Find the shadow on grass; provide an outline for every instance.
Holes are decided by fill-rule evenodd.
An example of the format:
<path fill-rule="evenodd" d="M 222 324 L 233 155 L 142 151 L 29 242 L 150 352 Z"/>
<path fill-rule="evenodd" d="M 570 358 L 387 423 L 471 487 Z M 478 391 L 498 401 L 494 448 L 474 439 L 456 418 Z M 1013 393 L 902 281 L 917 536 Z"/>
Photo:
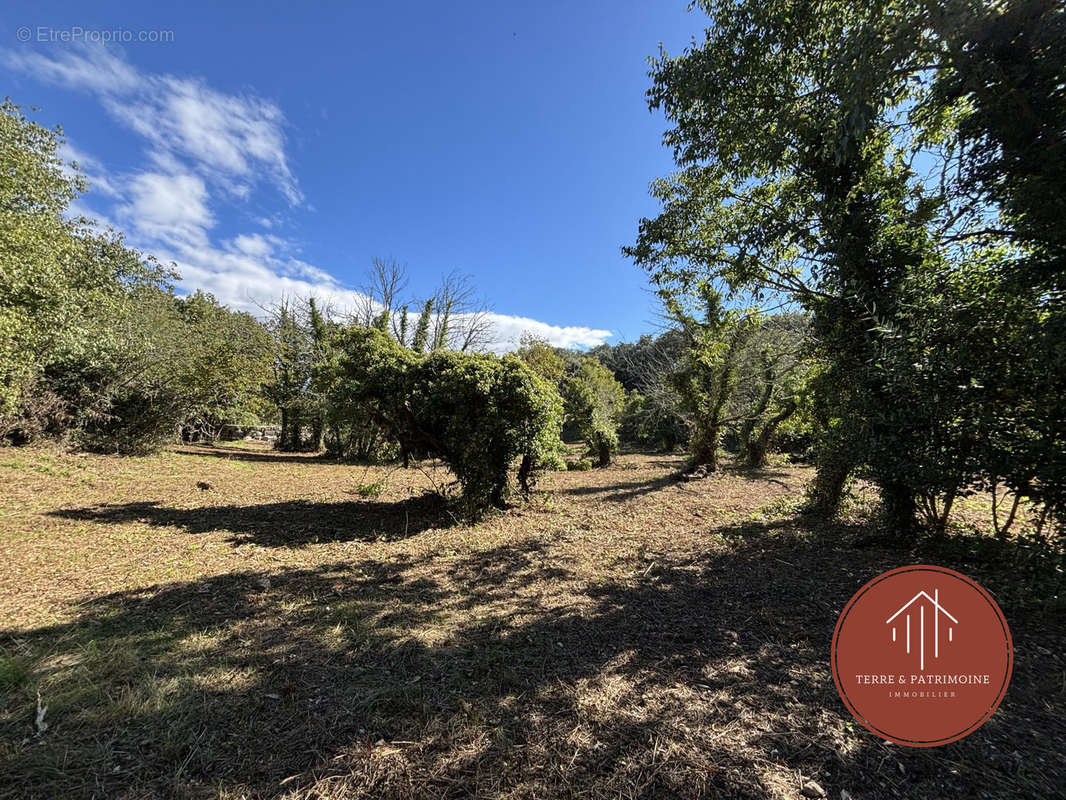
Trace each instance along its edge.
<path fill-rule="evenodd" d="M 669 475 L 650 480 L 634 481 L 626 481 L 604 485 L 584 486 L 553 490 L 558 493 L 578 496 L 603 494 L 605 500 L 620 502 L 658 491 L 669 486 L 678 484 L 680 479 L 675 475 Z"/>
<path fill-rule="evenodd" d="M 329 457 L 322 453 L 287 453 L 266 448 L 250 449 L 231 447 L 224 445 L 191 444 L 173 447 L 171 451 L 180 455 L 206 456 L 229 460 L 259 463 L 296 463 L 309 465 L 324 463 L 343 463 Z"/>
<path fill-rule="evenodd" d="M 850 722 L 832 687 L 827 654 L 836 615 L 849 596 L 871 575 L 899 564 L 900 552 L 855 550 L 831 530 L 813 533 L 789 523 L 738 530 L 732 545 L 695 560 L 648 554 L 603 579 L 584 579 L 559 540 L 528 539 L 497 547 L 454 554 L 337 563 L 271 573 L 243 572 L 86 599 L 74 621 L 28 631 L 0 631 L 0 645 L 30 672 L 1 698 L 0 797 L 438 797 L 733 798 L 796 797 L 803 777 L 815 777 L 834 798 L 844 789 L 856 797 L 1051 797 L 1066 783 L 1061 741 L 1064 706 L 1060 683 L 1062 626 L 1037 617 L 1012 618 L 1018 650 L 1015 684 L 992 721 L 969 738 L 932 752 L 885 746 Z M 49 730 L 39 737 L 32 731 L 38 691 L 48 707 Z"/>
<path fill-rule="evenodd" d="M 291 501 L 250 505 L 203 506 L 186 509 L 163 506 L 156 502 L 139 502 L 52 511 L 49 515 L 68 519 L 115 525 L 138 522 L 161 527 L 175 527 L 195 534 L 229 530 L 233 545 L 253 543 L 265 547 L 299 547 L 314 543 L 328 542 L 394 540 L 417 534 L 428 529 L 447 527 L 455 523 L 455 518 L 448 513 L 446 501 L 437 494 L 427 493 L 398 502 L 360 501 L 338 502 Z"/>

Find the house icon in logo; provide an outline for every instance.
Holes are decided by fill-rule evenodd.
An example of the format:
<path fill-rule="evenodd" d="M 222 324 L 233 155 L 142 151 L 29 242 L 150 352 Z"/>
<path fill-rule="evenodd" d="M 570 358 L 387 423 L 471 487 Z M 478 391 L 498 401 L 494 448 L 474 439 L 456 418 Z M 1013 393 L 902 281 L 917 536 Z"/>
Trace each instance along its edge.
<path fill-rule="evenodd" d="M 935 589 L 932 597 L 925 590 L 919 592 L 887 619 L 885 624 L 891 624 L 905 614 L 905 645 L 907 654 L 912 653 L 912 618 L 917 612 L 918 650 L 920 669 L 924 670 L 925 662 L 925 630 L 926 610 L 929 606 L 932 619 L 934 658 L 939 658 L 940 640 L 940 614 L 945 616 L 957 626 L 958 620 L 939 603 L 939 589 Z M 898 638 L 897 629 L 902 621 L 892 626 L 892 641 L 896 642 Z M 949 624 L 947 628 L 947 642 L 953 641 L 953 627 Z"/>

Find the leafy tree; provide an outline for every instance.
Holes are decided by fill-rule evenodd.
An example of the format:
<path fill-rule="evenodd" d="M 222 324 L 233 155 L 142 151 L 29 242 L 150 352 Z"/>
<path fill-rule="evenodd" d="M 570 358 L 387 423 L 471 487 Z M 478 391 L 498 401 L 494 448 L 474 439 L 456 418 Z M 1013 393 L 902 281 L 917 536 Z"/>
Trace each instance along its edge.
<path fill-rule="evenodd" d="M 807 391 L 806 380 L 809 364 L 803 356 L 806 340 L 807 319 L 804 315 L 784 313 L 764 316 L 753 320 L 754 327 L 747 345 L 741 353 L 736 388 L 730 404 L 731 414 L 738 422 L 736 433 L 737 445 L 743 462 L 751 469 L 765 466 L 768 451 L 778 430 L 804 408 Z"/>
<path fill-rule="evenodd" d="M 547 340 L 541 339 L 527 333 L 522 335 L 516 355 L 538 375 L 547 381 L 557 385 L 562 381 L 567 369 L 567 361 L 560 354 L 557 348 L 553 347 Z"/>
<path fill-rule="evenodd" d="M 590 455 L 596 458 L 598 466 L 603 467 L 610 465 L 612 455 L 618 450 L 618 426 L 625 404 L 625 392 L 612 373 L 594 357 L 584 355 L 563 377 L 561 385 L 566 417 L 576 425 L 579 434 L 588 446 Z"/>
<path fill-rule="evenodd" d="M 411 346 L 412 350 L 417 353 L 421 353 L 425 352 L 429 340 L 430 324 L 431 326 L 434 304 L 434 298 L 430 298 L 425 301 L 417 322 Z"/>
<path fill-rule="evenodd" d="M 626 402 L 625 391 L 612 372 L 593 356 L 553 347 L 545 340 L 525 333 L 516 355 L 538 375 L 556 387 L 564 402 L 565 422 L 588 446 L 590 455 L 595 457 L 599 466 L 608 466 L 618 447 L 618 429 Z"/>
<path fill-rule="evenodd" d="M 106 270 L 107 265 L 92 257 L 92 242 L 80 235 L 76 225 L 63 217 L 71 201 L 85 188 L 82 179 L 65 171 L 56 151 L 62 141 L 62 131 L 44 128 L 21 113 L 20 108 L 7 99 L 0 108 L 0 417 L 10 419 L 18 413 L 21 395 L 39 374 L 39 369 L 60 346 L 76 344 L 83 330 L 73 322 L 87 304 L 104 299 L 115 277 Z"/>
<path fill-rule="evenodd" d="M 304 429 L 316 411 L 318 404 L 312 386 L 315 351 L 314 334 L 309 320 L 296 301 L 284 299 L 275 306 L 268 326 L 273 342 L 273 377 L 264 388 L 264 393 L 278 408 L 281 421 L 281 431 L 275 443 L 277 449 L 285 451 L 300 451 L 307 448 Z"/>
<path fill-rule="evenodd" d="M 678 295 L 663 294 L 668 313 L 678 324 L 685 337 L 686 345 L 682 358 L 672 378 L 692 425 L 689 469 L 702 467 L 712 471 L 718 467 L 718 452 L 725 426 L 730 422 L 728 411 L 736 386 L 741 353 L 752 333 L 754 322 L 751 316 L 737 309 L 724 308 L 721 294 L 708 283 L 702 283 L 698 290 L 698 297 L 702 304 L 702 318 Z"/>
<path fill-rule="evenodd" d="M 812 507 L 832 513 L 849 476 L 861 470 L 879 485 L 889 523 L 908 529 L 930 490 L 946 502 L 952 488 L 923 481 L 919 465 L 951 466 L 934 460 L 964 450 L 951 420 L 974 410 L 943 402 L 907 405 L 917 378 L 902 360 L 909 350 L 922 353 L 941 324 L 953 327 L 954 308 L 934 309 L 935 325 L 914 315 L 916 290 L 974 271 L 993 281 L 1019 250 L 1018 265 L 1029 263 L 1023 252 L 1047 245 L 1040 263 L 1051 265 L 1055 234 L 1034 214 L 1027 230 L 1018 211 L 1040 191 L 1059 191 L 1053 164 L 1050 185 L 1035 177 L 1040 148 L 1013 141 L 1006 108 L 1042 109 L 1025 123 L 1039 140 L 1060 142 L 1055 122 L 1062 108 L 1060 47 L 1038 29 L 1061 27 L 1062 12 L 1046 3 L 1019 4 L 1019 13 L 991 3 L 907 4 L 900 2 L 799 4 L 709 0 L 700 4 L 712 19 L 705 38 L 676 59 L 663 55 L 654 66 L 650 105 L 663 109 L 673 126 L 666 134 L 680 172 L 652 186 L 664 209 L 656 219 L 642 221 L 638 243 L 627 250 L 669 296 L 694 291 L 706 281 L 720 282 L 727 297 L 798 301 L 810 311 L 818 365 L 811 413 L 819 422 L 817 479 L 812 486 Z M 1027 417 L 1033 432 L 1014 441 L 1015 483 L 1048 498 L 1049 487 L 1061 485 L 1060 425 Z M 1030 281 L 1002 291 L 1034 299 L 1041 312 L 1005 338 L 1027 331 L 1039 344 L 1044 374 L 1059 374 L 1061 329 L 1048 282 L 1033 296 Z M 946 385 L 961 364 L 1004 369 L 1001 349 L 969 352 L 920 380 L 923 386 Z M 1023 372 L 1025 391 L 1052 401 L 1054 381 L 1039 380 L 1036 369 Z M 918 156 L 939 166 L 939 181 L 925 180 L 910 168 Z M 985 462 L 1001 449 L 990 434 L 975 450 Z M 937 430 L 956 444 L 931 452 L 927 437 Z M 960 170 L 956 166 L 965 149 L 982 156 Z M 1019 74 L 1032 76 L 1031 91 L 1016 88 Z M 1023 444 L 1041 442 L 1039 458 Z M 985 256 L 1000 244 L 998 264 Z M 1009 158 L 1023 167 L 1010 178 Z M 968 14 L 979 24 L 954 25 Z M 995 413 L 1016 418 L 1007 406 Z"/>
<path fill-rule="evenodd" d="M 521 461 L 517 476 L 521 489 L 528 492 L 538 470 L 557 448 L 562 409 L 556 392 L 514 356 L 475 355 L 439 350 L 424 356 L 401 347 L 395 340 L 373 329 L 353 326 L 340 337 L 336 399 L 358 407 L 382 426 L 406 453 L 442 457 L 456 475 L 472 512 L 505 504 L 509 491 L 509 474 L 516 459 Z"/>
<path fill-rule="evenodd" d="M 621 439 L 638 445 L 654 447 L 670 452 L 689 441 L 689 423 L 673 378 L 677 371 L 685 349 L 685 336 L 679 328 L 670 328 L 657 336 L 643 335 L 634 343 L 603 344 L 589 351 L 609 368 L 628 393 L 626 404 L 620 419 L 619 434 Z"/>

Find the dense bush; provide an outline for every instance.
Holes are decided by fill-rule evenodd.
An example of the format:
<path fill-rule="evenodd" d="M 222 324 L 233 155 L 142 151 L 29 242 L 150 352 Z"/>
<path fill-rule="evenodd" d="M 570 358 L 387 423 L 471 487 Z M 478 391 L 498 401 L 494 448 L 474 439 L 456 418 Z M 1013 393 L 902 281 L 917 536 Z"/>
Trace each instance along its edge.
<path fill-rule="evenodd" d="M 594 356 L 552 347 L 548 342 L 527 335 L 522 341 L 517 355 L 533 372 L 556 387 L 564 402 L 564 434 L 569 442 L 573 436 L 586 442 L 589 455 L 596 459 L 598 466 L 607 466 L 618 447 L 618 430 L 626 401 L 625 391 L 612 372 Z"/>
<path fill-rule="evenodd" d="M 355 326 L 341 333 L 337 342 L 337 378 L 330 395 L 331 404 L 355 407 L 382 426 L 406 458 L 440 456 L 456 475 L 471 510 L 504 505 L 510 491 L 510 473 L 517 460 L 521 460 L 516 479 L 524 492 L 532 487 L 537 471 L 558 458 L 562 403 L 553 388 L 514 356 L 497 357 L 489 354 L 470 354 L 439 350 L 423 355 L 405 348 L 381 330 Z"/>
<path fill-rule="evenodd" d="M 625 391 L 611 372 L 594 357 L 586 356 L 578 359 L 567 370 L 561 384 L 566 419 L 575 425 L 578 433 L 588 447 L 589 456 L 595 458 L 598 466 L 603 467 L 609 465 L 613 454 L 617 452 L 619 423 L 625 404 Z"/>

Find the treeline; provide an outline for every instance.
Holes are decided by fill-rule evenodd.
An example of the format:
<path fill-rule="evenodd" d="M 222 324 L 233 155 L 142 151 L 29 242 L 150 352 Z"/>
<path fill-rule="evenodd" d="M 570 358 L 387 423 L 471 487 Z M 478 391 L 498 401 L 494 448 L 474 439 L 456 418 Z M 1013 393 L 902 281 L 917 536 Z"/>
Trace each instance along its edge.
<path fill-rule="evenodd" d="M 0 293 L 0 442 L 17 445 L 47 437 L 86 449 L 123 454 L 147 453 L 178 440 L 213 441 L 225 427 L 280 424 L 276 448 L 365 462 L 403 462 L 438 456 L 450 465 L 472 510 L 505 503 L 514 488 L 529 492 L 540 470 L 608 466 L 622 441 L 672 452 L 692 440 L 700 457 L 713 466 L 720 443 L 738 449 L 751 466 L 762 466 L 773 439 L 800 410 L 808 367 L 806 318 L 801 315 L 747 316 L 741 334 L 720 354 L 709 336 L 714 320 L 692 317 L 678 305 L 669 306 L 673 326 L 659 336 L 579 354 L 527 337 L 514 355 L 500 357 L 482 352 L 491 341 L 490 319 L 468 280 L 453 272 L 429 299 L 408 299 L 406 271 L 393 260 L 374 260 L 358 307 L 340 310 L 323 307 L 313 298 L 288 298 L 254 316 L 230 310 L 205 293 L 178 295 L 173 271 L 124 244 L 120 235 L 96 230 L 88 220 L 70 218 L 70 204 L 84 188 L 81 178 L 57 157 L 61 133 L 40 127 L 8 102 L 0 116 L 0 243 L 2 250 Z M 585 442 L 586 454 L 567 462 L 563 440 Z M 719 365 L 713 376 L 700 372 L 712 362 Z"/>
<path fill-rule="evenodd" d="M 887 522 L 895 529 L 943 528 L 956 498 L 979 491 L 992 492 L 998 534 L 1025 517 L 1039 534 L 1066 519 L 1066 50 L 1066 9 L 1051 0 L 797 4 L 733 0 L 698 3 L 711 19 L 705 37 L 676 58 L 663 53 L 653 67 L 649 103 L 666 114 L 678 172 L 652 186 L 663 213 L 641 222 L 638 241 L 625 250 L 646 270 L 665 303 L 685 315 L 687 306 L 711 311 L 694 338 L 708 345 L 691 358 L 707 415 L 697 437 L 712 442 L 719 417 L 719 387 L 729 380 L 728 353 L 747 335 L 742 308 L 792 304 L 807 312 L 816 367 L 808 379 L 818 472 L 807 505 L 811 513 L 834 514 L 850 481 L 862 476 L 879 486 Z"/>
<path fill-rule="evenodd" d="M 287 298 L 256 316 L 227 309 L 207 293 L 177 294 L 174 271 L 124 244 L 120 235 L 71 216 L 71 204 L 85 188 L 78 172 L 58 158 L 62 132 L 39 126 L 8 101 L 0 115 L 0 377 L 0 442 L 15 446 L 48 437 L 81 448 L 120 454 L 148 453 L 177 440 L 213 441 L 224 427 L 281 424 L 275 446 L 281 450 L 321 452 L 342 460 L 387 462 L 440 457 L 451 467 L 472 510 L 505 503 L 512 489 L 530 490 L 540 470 L 567 468 L 562 437 L 585 441 L 588 455 L 569 462 L 575 469 L 609 465 L 622 437 L 637 445 L 675 450 L 699 427 L 700 387 L 687 371 L 700 324 L 676 314 L 677 328 L 631 345 L 603 346 L 593 353 L 568 352 L 527 337 L 516 355 L 500 357 L 482 352 L 491 342 L 490 320 L 467 278 L 448 274 L 430 299 L 406 299 L 407 274 L 394 260 L 374 260 L 358 307 L 336 311 L 307 298 Z M 738 386 L 748 387 L 724 404 L 719 426 L 747 448 L 753 464 L 763 463 L 769 433 L 783 418 L 781 403 L 793 411 L 797 384 L 786 381 L 804 326 L 798 318 L 788 325 L 751 323 L 746 346 L 734 348 Z M 787 330 L 797 333 L 786 343 L 778 334 Z"/>
<path fill-rule="evenodd" d="M 231 311 L 203 293 L 180 297 L 172 290 L 173 272 L 125 245 L 117 233 L 95 231 L 86 219 L 70 219 L 69 205 L 84 189 L 83 181 L 58 159 L 59 133 L 36 125 L 8 101 L 0 114 L 0 442 L 23 443 L 45 436 L 64 439 L 84 448 L 123 453 L 147 452 L 175 438 L 183 425 L 212 430 L 226 421 L 254 421 L 267 407 L 260 389 L 271 362 L 271 342 L 267 332 L 253 316 Z"/>
<path fill-rule="evenodd" d="M 526 337 L 515 356 L 498 357 L 480 352 L 492 343 L 489 317 L 468 279 L 453 272 L 429 299 L 408 298 L 406 271 L 393 260 L 374 260 L 358 308 L 329 309 L 310 298 L 286 298 L 256 317 L 228 309 L 203 292 L 181 297 L 173 290 L 176 273 L 124 244 L 118 233 L 97 231 L 88 220 L 70 218 L 70 203 L 85 189 L 80 176 L 59 160 L 60 132 L 40 127 L 9 102 L 3 107 L 0 186 L 3 283 L 0 288 L 0 441 L 17 445 L 48 437 L 87 449 L 124 454 L 147 453 L 176 440 L 213 441 L 226 426 L 281 425 L 275 445 L 280 450 L 318 452 L 350 461 L 392 462 L 439 456 L 449 463 L 473 507 L 504 503 L 513 484 L 528 491 L 540 469 L 607 467 L 622 442 L 671 452 L 694 441 L 697 460 L 714 466 L 720 444 L 739 451 L 750 466 L 761 466 L 774 442 L 800 454 L 811 443 L 803 396 L 809 371 L 807 319 L 801 314 L 749 315 L 731 346 L 719 353 L 711 335 L 717 324 L 709 315 L 693 316 L 678 304 L 669 305 L 670 327 L 660 335 L 579 354 Z M 562 440 L 586 442 L 587 455 L 566 461 Z"/>

